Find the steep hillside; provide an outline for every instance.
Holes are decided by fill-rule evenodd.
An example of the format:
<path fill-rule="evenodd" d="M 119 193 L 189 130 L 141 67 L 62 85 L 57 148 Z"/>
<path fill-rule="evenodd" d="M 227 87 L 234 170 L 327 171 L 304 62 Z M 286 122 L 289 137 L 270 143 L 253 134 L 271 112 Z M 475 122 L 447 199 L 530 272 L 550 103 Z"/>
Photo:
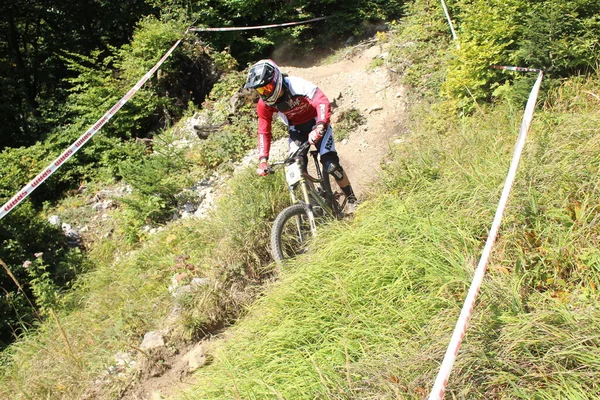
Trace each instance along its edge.
<path fill-rule="evenodd" d="M 141 246 L 127 244 L 128 227 L 119 222 L 132 209 L 121 197 L 132 190 L 126 186 L 114 191 L 90 187 L 55 210 L 78 230 L 87 229 L 83 237 L 97 270 L 81 278 L 74 290 L 61 300 L 61 311 L 38 331 L 16 343 L 4 354 L 3 395 L 61 398 L 147 398 L 158 393 L 171 393 L 187 378 L 189 357 L 208 358 L 210 354 L 198 353 L 198 345 L 233 322 L 263 289 L 263 285 L 277 275 L 269 261 L 267 237 L 273 217 L 288 202 L 279 179 L 254 177 L 256 154 L 254 149 L 237 166 L 231 165 L 211 175 L 184 192 L 185 198 L 199 198 L 204 203 L 194 212 L 182 211 L 185 218 L 158 228 L 146 227 Z M 381 65 L 383 49 L 371 41 L 339 52 L 337 61 L 306 69 L 283 66 L 284 71 L 309 79 L 321 87 L 334 103 L 334 123 L 338 138 L 336 145 L 360 198 L 367 199 L 372 181 L 380 185 L 381 164 L 389 154 L 391 142 L 400 138 L 404 107 L 404 92 L 391 71 Z M 154 152 L 173 161 L 184 155 L 178 148 L 191 148 L 184 157 L 197 162 L 200 147 L 210 157 L 223 146 L 231 146 L 236 155 L 243 148 L 236 130 L 220 132 L 203 141 L 187 128 L 197 120 L 197 115 L 191 123 L 183 122 L 173 129 L 178 132 L 154 143 Z M 149 332 L 158 332 L 164 346 L 149 351 L 143 337 Z M 206 118 L 217 118 L 218 109 L 212 106 Z M 190 288 L 189 284 L 196 285 L 191 297 L 181 292 Z M 249 142 L 254 148 L 256 141 L 253 131 Z M 224 95 L 218 101 L 227 104 L 230 99 Z M 47 349 L 43 354 L 36 350 L 41 346 Z M 285 140 L 275 146 L 284 149 Z M 254 190 L 249 193 L 247 188 L 249 181 Z M 38 370 L 36 374 L 27 373 L 31 369 Z"/>
<path fill-rule="evenodd" d="M 47 211 L 91 222 L 100 229 L 87 243 L 85 257 L 90 266 L 65 293 L 59 293 L 45 280 L 43 256 L 24 267 L 36 275 L 32 282 L 45 316 L 0 355 L 0 398 L 23 399 L 363 399 L 423 399 L 428 396 L 488 234 L 515 145 L 525 102 L 535 76 L 489 68 L 499 63 L 549 68 L 516 180 L 472 318 L 448 384 L 447 399 L 600 399 L 600 253 L 599 249 L 600 205 L 600 77 L 597 71 L 598 6 L 593 0 L 487 1 L 458 0 L 450 5 L 463 44 L 459 49 L 451 40 L 439 3 L 417 0 L 406 4 L 407 16 L 373 41 L 346 48 L 321 65 L 303 69 L 283 64 L 284 71 L 316 82 L 335 103 L 334 121 L 341 158 L 363 202 L 354 216 L 322 226 L 307 253 L 279 266 L 271 262 L 268 239 L 273 218 L 289 203 L 282 176 L 256 177 L 255 124 L 251 96 L 239 91 L 245 74 L 235 72 L 222 76 L 193 118 L 157 135 L 151 146 L 126 148 L 137 156 L 118 164 L 126 185 L 104 210 L 106 189 L 92 185 Z M 285 131 L 279 124 L 275 130 L 279 150 L 285 149 Z M 189 126 L 202 122 L 210 134 L 198 136 Z M 220 56 L 234 63 L 224 51 Z"/>
<path fill-rule="evenodd" d="M 336 147 L 344 167 L 348 173 L 359 197 L 365 200 L 381 182 L 381 165 L 389 155 L 394 141 L 401 139 L 405 113 L 405 102 L 404 89 L 392 72 L 378 61 L 387 54 L 381 47 L 370 41 L 339 52 L 338 61 L 326 63 L 308 68 L 300 68 L 281 65 L 282 70 L 290 75 L 298 76 L 313 82 L 323 90 L 334 103 L 333 120 L 335 132 L 339 130 L 343 138 L 336 141 Z M 161 359 L 172 367 L 154 375 L 148 371 L 141 371 L 142 381 L 130 384 L 122 399 L 153 399 L 160 395 L 172 395 L 182 388 L 193 383 L 193 377 L 185 377 L 191 361 L 202 365 L 212 356 L 209 349 L 215 345 L 215 337 L 192 345 L 188 343 L 172 355 L 161 355 Z M 256 151 L 252 150 L 243 164 L 249 163 L 252 169 L 256 160 Z M 275 146 L 274 154 L 282 154 L 281 150 L 286 147 L 286 139 Z M 152 362 L 143 367 L 151 371 L 156 367 Z M 219 334 L 216 341 L 223 335 L 226 331 Z M 222 194 L 217 192 L 216 197 Z"/>

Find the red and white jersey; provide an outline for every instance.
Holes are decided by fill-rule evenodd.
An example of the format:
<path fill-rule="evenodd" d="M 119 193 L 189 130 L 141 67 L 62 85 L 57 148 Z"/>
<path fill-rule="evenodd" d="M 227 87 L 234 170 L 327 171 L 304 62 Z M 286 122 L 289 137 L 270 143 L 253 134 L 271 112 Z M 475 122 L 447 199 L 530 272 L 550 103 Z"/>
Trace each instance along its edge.
<path fill-rule="evenodd" d="M 323 123 L 328 127 L 330 122 L 331 112 L 330 104 L 328 99 L 322 91 L 314 84 L 298 77 L 285 77 L 284 84 L 287 88 L 286 92 L 278 103 L 273 106 L 269 106 L 260 98 L 257 105 L 258 123 L 258 142 L 259 158 L 269 156 L 270 147 L 272 136 L 272 125 L 273 117 L 276 113 L 290 129 L 299 128 L 310 131 L 318 123 Z"/>

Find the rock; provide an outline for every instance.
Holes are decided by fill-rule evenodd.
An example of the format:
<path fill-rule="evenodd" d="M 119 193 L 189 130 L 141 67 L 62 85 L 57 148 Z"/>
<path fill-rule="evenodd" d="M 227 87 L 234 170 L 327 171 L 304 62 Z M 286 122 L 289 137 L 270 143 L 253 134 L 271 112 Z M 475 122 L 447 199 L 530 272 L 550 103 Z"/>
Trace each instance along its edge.
<path fill-rule="evenodd" d="M 113 200 L 108 199 L 108 200 L 101 201 L 96 203 L 93 206 L 92 204 L 92 209 L 95 211 L 103 211 L 112 208 L 114 204 Z"/>
<path fill-rule="evenodd" d="M 191 373 L 195 371 L 207 363 L 206 351 L 202 345 L 203 344 L 197 344 L 196 346 L 182 357 L 182 361 L 187 364 L 187 372 Z"/>
<path fill-rule="evenodd" d="M 151 394 L 150 400 L 163 400 L 164 398 L 160 392 L 159 392 L 156 391 Z"/>
<path fill-rule="evenodd" d="M 48 218 L 48 222 L 53 225 L 57 226 L 61 225 L 61 223 L 60 219 L 57 215 L 53 215 Z"/>
<path fill-rule="evenodd" d="M 119 193 L 124 194 L 131 194 L 132 192 L 132 187 L 128 184 L 124 184 L 126 185 L 121 186 L 118 190 Z"/>
<path fill-rule="evenodd" d="M 353 36 L 351 36 L 347 39 L 346 39 L 344 43 L 347 45 L 351 45 L 355 43 L 356 43 L 357 39 Z"/>
<path fill-rule="evenodd" d="M 179 286 L 172 290 L 172 294 L 175 299 L 179 299 L 183 298 L 185 295 L 192 293 L 192 289 L 193 290 L 191 285 L 186 285 L 182 286 Z"/>
<path fill-rule="evenodd" d="M 196 277 L 192 279 L 191 284 L 192 287 L 197 287 L 208 286 L 210 283 L 210 279 L 208 278 L 200 278 Z"/>
<path fill-rule="evenodd" d="M 113 192 L 109 190 L 100 190 L 95 194 L 94 198 L 98 201 L 105 199 L 109 197 L 113 194 Z"/>
<path fill-rule="evenodd" d="M 172 295 L 175 299 L 179 299 L 187 294 L 190 294 L 196 291 L 201 287 L 207 286 L 211 283 L 209 278 L 199 278 L 197 277 L 193 278 L 189 284 L 181 286 L 180 285 L 181 280 L 188 276 L 186 273 L 180 273 L 173 276 L 171 280 L 171 284 L 168 288 L 168 290 Z M 184 276 L 181 279 L 180 276 Z"/>
<path fill-rule="evenodd" d="M 140 347 L 143 350 L 150 350 L 165 346 L 165 342 L 162 333 L 155 331 L 151 331 L 146 333 Z"/>
<path fill-rule="evenodd" d="M 192 213 L 196 211 L 197 207 L 197 205 L 191 202 L 186 202 L 183 207 L 185 212 L 190 213 Z"/>
<path fill-rule="evenodd" d="M 80 245 L 81 243 L 81 236 L 79 232 L 71 227 L 71 225 L 66 223 L 62 223 L 61 227 L 67 239 L 67 245 L 71 247 L 76 247 Z"/>
<path fill-rule="evenodd" d="M 134 366 L 136 361 L 132 359 L 130 354 L 125 352 L 119 352 L 114 355 L 114 359 L 116 363 L 117 368 L 122 370 L 127 369 Z"/>

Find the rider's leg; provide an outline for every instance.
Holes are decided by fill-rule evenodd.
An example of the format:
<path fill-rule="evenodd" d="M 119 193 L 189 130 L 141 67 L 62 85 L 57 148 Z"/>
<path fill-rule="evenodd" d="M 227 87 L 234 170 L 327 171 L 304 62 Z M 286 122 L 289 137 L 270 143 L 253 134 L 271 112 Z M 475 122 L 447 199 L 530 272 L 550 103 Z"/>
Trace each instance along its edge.
<path fill-rule="evenodd" d="M 328 172 L 332 176 L 333 176 L 341 190 L 342 190 L 350 203 L 356 202 L 356 197 L 352 187 L 349 179 L 346 173 L 342 167 L 339 162 L 339 158 L 336 151 L 330 152 L 321 155 L 321 163 L 323 164 L 324 170 Z"/>
<path fill-rule="evenodd" d="M 338 155 L 335 148 L 335 144 L 333 134 L 333 129 L 330 125 L 322 139 L 317 144 L 320 154 L 320 159 L 326 171 L 335 178 L 336 182 L 347 198 L 350 203 L 356 202 L 356 198 L 348 177 L 340 164 Z"/>

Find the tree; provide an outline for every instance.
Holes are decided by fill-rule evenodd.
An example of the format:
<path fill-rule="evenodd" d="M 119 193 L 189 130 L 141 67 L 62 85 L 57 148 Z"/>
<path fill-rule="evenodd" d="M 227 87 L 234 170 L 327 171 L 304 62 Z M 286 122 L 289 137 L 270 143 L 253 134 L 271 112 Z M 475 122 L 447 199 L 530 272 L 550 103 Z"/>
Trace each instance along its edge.
<path fill-rule="evenodd" d="M 153 12 L 153 8 L 143 0 L 123 0 L 118 2 L 99 0 L 85 0 L 74 2 L 66 0 L 13 0 L 0 3 L 0 92 L 0 148 L 29 145 L 43 138 L 48 129 L 61 118 L 61 106 L 67 96 L 66 89 L 70 86 L 64 79 L 70 76 L 62 57 L 64 52 L 87 54 L 96 47 L 102 49 L 109 45 L 118 46 L 128 41 L 136 21 L 143 15 Z"/>

